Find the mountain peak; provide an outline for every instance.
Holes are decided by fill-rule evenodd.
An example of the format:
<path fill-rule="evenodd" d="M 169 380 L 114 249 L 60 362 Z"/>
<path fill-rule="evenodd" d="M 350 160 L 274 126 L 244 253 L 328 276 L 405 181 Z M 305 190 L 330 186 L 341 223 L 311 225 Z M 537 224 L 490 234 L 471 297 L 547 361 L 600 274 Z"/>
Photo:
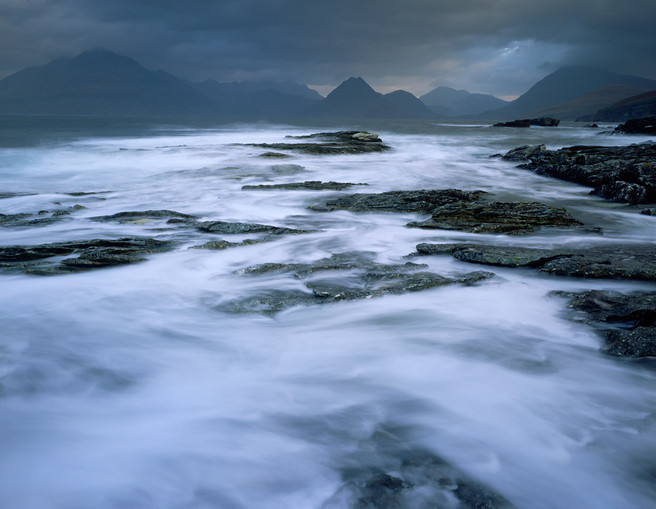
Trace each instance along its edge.
<path fill-rule="evenodd" d="M 342 99 L 347 97 L 354 99 L 357 97 L 369 97 L 380 96 L 382 95 L 376 92 L 367 84 L 365 80 L 360 77 L 350 77 L 333 90 L 326 98 L 326 100 L 331 100 Z"/>

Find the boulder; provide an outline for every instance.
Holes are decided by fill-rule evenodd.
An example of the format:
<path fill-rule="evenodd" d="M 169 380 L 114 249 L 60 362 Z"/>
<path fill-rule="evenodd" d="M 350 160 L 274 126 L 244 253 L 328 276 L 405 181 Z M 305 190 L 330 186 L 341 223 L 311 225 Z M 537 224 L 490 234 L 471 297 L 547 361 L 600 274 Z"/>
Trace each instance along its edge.
<path fill-rule="evenodd" d="M 276 143 L 248 144 L 250 146 L 268 149 L 272 151 L 289 150 L 314 155 L 349 154 L 355 154 L 386 151 L 391 148 L 384 144 L 380 138 L 375 134 L 362 131 L 340 131 L 338 132 L 325 132 L 302 136 L 289 137 L 299 139 L 309 139 L 318 140 L 318 143 Z"/>
<path fill-rule="evenodd" d="M 616 127 L 614 131 L 627 134 L 656 134 L 656 116 L 648 116 L 645 117 L 627 120 L 626 122 Z"/>

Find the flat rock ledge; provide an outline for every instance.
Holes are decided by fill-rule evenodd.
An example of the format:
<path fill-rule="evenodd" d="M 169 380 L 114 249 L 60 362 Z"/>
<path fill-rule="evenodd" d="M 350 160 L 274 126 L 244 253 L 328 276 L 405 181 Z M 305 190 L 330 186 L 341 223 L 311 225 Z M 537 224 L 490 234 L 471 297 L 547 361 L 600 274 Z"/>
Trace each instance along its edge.
<path fill-rule="evenodd" d="M 652 142 L 619 147 L 583 146 L 575 146 L 554 150 L 547 150 L 544 145 L 524 146 L 516 148 L 503 155 L 503 159 L 511 161 L 525 161 L 517 167 L 533 171 L 537 174 L 556 178 L 592 187 L 591 193 L 610 200 L 635 205 L 639 204 L 656 203 L 656 143 Z"/>
<path fill-rule="evenodd" d="M 274 143 L 248 144 L 250 146 L 267 149 L 270 151 L 288 150 L 313 155 L 356 154 L 368 153 L 385 151 L 391 148 L 384 144 L 377 134 L 361 131 L 340 131 L 338 132 L 328 132 L 318 133 L 302 136 L 289 136 L 289 138 L 308 140 L 307 139 L 317 140 L 317 142 Z"/>
<path fill-rule="evenodd" d="M 35 275 L 52 275 L 72 273 L 107 267 L 137 263 L 147 260 L 143 255 L 168 251 L 173 248 L 173 243 L 146 237 L 125 237 L 117 239 L 95 239 L 80 241 L 61 242 L 30 246 L 10 246 L 0 247 L 0 269 L 12 272 L 22 272 Z"/>
<path fill-rule="evenodd" d="M 305 181 L 303 182 L 298 182 L 281 184 L 261 185 L 248 185 L 242 186 L 242 190 L 309 190 L 313 191 L 326 190 L 343 190 L 355 186 L 366 186 L 369 184 L 363 183 L 348 183 L 329 181 L 330 182 L 314 181 Z"/>
<path fill-rule="evenodd" d="M 218 306 L 217 310 L 230 313 L 260 313 L 271 315 L 295 306 L 313 305 L 365 299 L 387 295 L 397 295 L 455 284 L 471 285 L 492 277 L 492 273 L 481 271 L 472 272 L 456 277 L 446 277 L 423 270 L 426 266 L 410 263 L 395 265 L 386 265 L 373 262 L 368 254 L 358 253 L 346 253 L 319 260 L 312 264 L 280 264 L 274 263 L 258 265 L 241 270 L 241 274 L 250 275 L 265 274 L 274 272 L 291 274 L 299 280 L 320 272 L 342 273 L 326 279 L 314 279 L 304 284 L 305 290 L 282 290 L 273 288 L 251 297 L 229 301 Z"/>
<path fill-rule="evenodd" d="M 492 233 L 519 234 L 531 232 L 538 228 L 548 227 L 567 228 L 582 228 L 582 223 L 570 215 L 565 209 L 553 207 L 537 202 L 497 202 L 485 200 L 486 192 L 478 190 L 474 191 L 463 191 L 457 189 L 423 190 L 395 191 L 373 194 L 364 193 L 344 195 L 309 207 L 312 211 L 329 212 L 337 210 L 345 210 L 357 212 L 388 212 L 407 213 L 414 212 L 432 214 L 428 220 L 407 223 L 408 227 L 428 229 L 457 230 L 478 233 Z"/>
<path fill-rule="evenodd" d="M 511 267 L 527 267 L 534 268 L 542 272 L 556 275 L 596 279 L 622 279 L 656 281 L 656 245 L 617 245 L 572 249 L 568 248 L 544 249 L 504 246 L 461 244 L 437 244 L 423 243 L 416 246 L 417 252 L 422 255 L 448 254 L 461 261 L 492 266 Z"/>
<path fill-rule="evenodd" d="M 656 357 L 656 292 L 639 292 L 628 294 L 610 291 L 594 290 L 579 292 L 552 292 L 553 295 L 569 299 L 568 308 L 572 311 L 573 319 L 594 325 L 599 330 L 605 341 L 604 351 L 610 355 L 629 358 Z"/>
<path fill-rule="evenodd" d="M 492 127 L 502 127 L 523 128 L 527 128 L 532 126 L 547 127 L 557 127 L 561 121 L 550 117 L 539 117 L 541 118 L 525 119 L 517 119 L 512 121 L 496 123 Z"/>

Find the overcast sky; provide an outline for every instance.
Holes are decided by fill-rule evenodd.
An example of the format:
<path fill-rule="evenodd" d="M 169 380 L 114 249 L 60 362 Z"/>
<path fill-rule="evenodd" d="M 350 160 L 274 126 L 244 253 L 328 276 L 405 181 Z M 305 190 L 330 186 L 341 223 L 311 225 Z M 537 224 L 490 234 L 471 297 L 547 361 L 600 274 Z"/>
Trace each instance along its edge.
<path fill-rule="evenodd" d="M 307 83 L 325 94 L 349 76 L 361 76 L 378 91 L 385 92 L 400 88 L 421 95 L 440 85 L 506 97 L 520 95 L 541 78 L 565 64 L 591 64 L 621 73 L 656 79 L 656 0 L 0 0 L 0 79 L 27 66 L 40 65 L 60 56 L 73 56 L 85 50 L 101 47 L 132 57 L 149 69 L 163 69 L 193 81 L 213 78 L 222 81 L 261 79 L 290 80 Z"/>

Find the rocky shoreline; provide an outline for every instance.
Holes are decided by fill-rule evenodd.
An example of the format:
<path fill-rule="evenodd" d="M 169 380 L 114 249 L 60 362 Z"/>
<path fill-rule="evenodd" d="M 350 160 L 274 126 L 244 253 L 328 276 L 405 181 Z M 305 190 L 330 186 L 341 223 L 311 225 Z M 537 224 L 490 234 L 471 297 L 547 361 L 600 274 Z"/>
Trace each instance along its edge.
<path fill-rule="evenodd" d="M 148 255 L 179 249 L 183 244 L 190 248 L 220 250 L 274 241 L 286 235 L 310 234 L 316 231 L 293 226 L 210 220 L 170 210 L 128 211 L 86 218 L 95 222 L 152 225 L 151 231 L 169 235 L 163 240 L 152 237 L 128 237 L 0 247 L 0 271 L 38 275 L 59 275 L 143 262 Z M 407 222 L 407 227 L 486 234 L 521 235 L 544 229 L 591 234 L 601 233 L 595 225 L 586 225 L 564 209 L 537 202 L 501 202 L 482 190 L 436 189 L 420 189 L 369 193 L 338 194 L 319 199 L 307 208 L 315 213 L 328 213 L 339 210 L 360 213 L 424 214 L 426 219 Z M 219 305 L 221 311 L 233 313 L 253 312 L 272 314 L 294 306 L 322 304 L 413 292 L 454 284 L 466 285 L 477 284 L 494 276 L 490 271 L 476 271 L 448 277 L 428 271 L 426 266 L 412 263 L 393 265 L 378 264 L 368 253 L 338 253 L 310 264 L 264 264 L 243 269 L 239 274 L 249 276 L 274 272 L 286 274 L 297 280 L 311 278 L 295 290 L 269 289 L 257 295 Z M 493 267 L 523 267 L 554 276 L 591 279 L 616 279 L 656 282 L 656 247 L 651 244 L 607 245 L 577 248 L 565 247 L 544 249 L 468 243 L 420 243 L 410 256 L 450 256 L 460 261 Z M 607 198 L 632 204 L 647 204 L 656 202 L 656 143 L 644 143 L 619 147 L 598 147 L 576 146 L 549 151 L 543 145 L 518 147 L 505 154 L 503 160 L 522 162 L 521 167 L 538 173 L 591 186 L 594 193 Z M 284 144 L 251 144 L 260 148 L 303 152 L 315 155 L 364 153 L 389 149 L 376 134 L 357 131 L 341 131 L 297 137 L 303 142 Z M 626 325 L 603 330 L 602 336 L 608 339 L 608 354 L 624 356 L 656 356 L 656 342 L 653 321 L 641 318 L 633 329 Z M 48 211 L 0 215 L 0 228 L 28 228 L 45 226 L 87 210 L 82 205 Z M 243 186 L 242 190 L 300 190 L 336 192 L 368 183 L 303 181 L 280 184 Z M 569 295 L 570 307 L 591 309 L 590 299 L 603 299 L 605 309 L 624 308 L 641 300 L 632 295 L 583 293 Z M 589 312 L 591 322 L 613 323 L 612 316 L 635 316 L 617 311 L 608 315 Z M 638 310 L 641 317 L 656 315 L 656 298 L 642 296 L 646 308 Z M 217 239 L 216 235 L 247 236 L 236 240 Z M 189 246 L 189 234 L 194 239 Z"/>

